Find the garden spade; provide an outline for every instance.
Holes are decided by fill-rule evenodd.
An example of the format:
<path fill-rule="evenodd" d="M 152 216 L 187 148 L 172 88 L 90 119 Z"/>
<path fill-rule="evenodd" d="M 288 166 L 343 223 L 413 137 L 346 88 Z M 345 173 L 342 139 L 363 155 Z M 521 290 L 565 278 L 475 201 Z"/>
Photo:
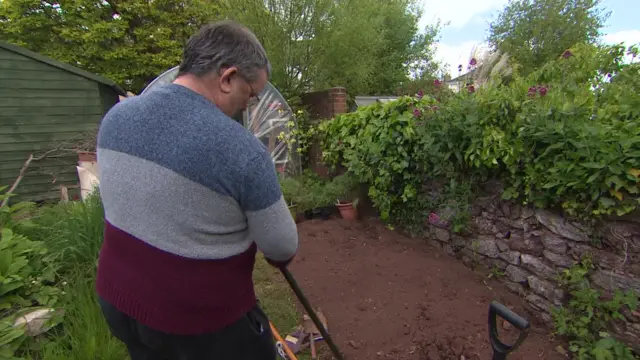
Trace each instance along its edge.
<path fill-rule="evenodd" d="M 490 302 L 488 318 L 490 343 L 493 350 L 493 355 L 492 360 L 506 360 L 507 355 L 517 349 L 527 337 L 530 329 L 530 323 L 526 320 L 515 313 L 502 304 L 495 301 Z M 279 267 L 280 270 L 315 325 L 328 345 L 335 358 L 339 360 L 344 360 L 343 356 L 326 330 L 323 324 L 303 293 L 290 271 L 285 267 Z M 498 315 L 520 331 L 519 335 L 516 341 L 510 345 L 504 343 L 499 339 L 497 321 Z"/>
<path fill-rule="evenodd" d="M 326 342 L 335 358 L 338 360 L 344 360 L 343 356 L 338 348 L 331 338 L 323 324 L 305 296 L 290 271 L 285 267 L 279 267 L 280 270 L 290 286 L 303 306 L 305 310 Z"/>

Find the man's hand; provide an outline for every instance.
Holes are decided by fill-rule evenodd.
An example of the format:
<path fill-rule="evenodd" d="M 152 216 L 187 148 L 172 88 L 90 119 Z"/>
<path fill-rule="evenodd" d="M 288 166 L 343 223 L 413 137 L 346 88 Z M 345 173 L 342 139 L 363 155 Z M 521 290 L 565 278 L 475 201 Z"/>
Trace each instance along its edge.
<path fill-rule="evenodd" d="M 294 256 L 289 259 L 290 260 L 282 261 L 278 261 L 270 260 L 269 258 L 265 257 L 266 261 L 271 265 L 277 268 L 286 268 L 292 261 L 295 257 L 295 254 Z"/>

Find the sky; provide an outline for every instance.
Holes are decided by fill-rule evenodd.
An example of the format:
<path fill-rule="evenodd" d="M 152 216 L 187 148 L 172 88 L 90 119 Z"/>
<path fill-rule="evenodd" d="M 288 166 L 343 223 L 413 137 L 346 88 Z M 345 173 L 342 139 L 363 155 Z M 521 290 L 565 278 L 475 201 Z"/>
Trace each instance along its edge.
<path fill-rule="evenodd" d="M 436 58 L 449 65 L 449 73 L 457 76 L 457 66 L 468 62 L 474 48 L 482 49 L 487 47 L 485 40 L 488 34 L 489 22 L 496 18 L 499 11 L 507 4 L 509 0 L 421 0 L 424 6 L 420 26 L 422 30 L 427 24 L 434 24 L 440 19 L 443 24 L 449 22 L 440 35 Z M 603 0 L 601 6 L 611 14 L 603 30 L 603 42 L 614 43 L 624 42 L 627 46 L 636 43 L 640 43 L 640 24 L 637 20 L 637 16 L 640 12 L 640 0 Z"/>

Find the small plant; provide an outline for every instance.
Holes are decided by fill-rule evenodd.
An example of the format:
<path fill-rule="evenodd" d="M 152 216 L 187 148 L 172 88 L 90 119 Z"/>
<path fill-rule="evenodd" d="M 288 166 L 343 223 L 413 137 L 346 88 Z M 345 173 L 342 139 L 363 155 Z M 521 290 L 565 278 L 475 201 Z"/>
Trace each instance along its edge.
<path fill-rule="evenodd" d="M 302 184 L 297 178 L 293 177 L 281 177 L 279 180 L 282 193 L 284 198 L 287 203 L 290 212 L 293 219 L 297 218 L 298 211 L 298 207 L 300 206 L 304 192 L 304 189 Z"/>
<path fill-rule="evenodd" d="M 302 109 L 295 110 L 295 122 L 293 118 L 286 123 L 286 131 L 283 131 L 278 134 L 278 140 L 279 140 L 286 144 L 288 149 L 291 154 L 295 151 L 301 158 L 301 162 L 305 165 L 308 161 L 307 156 L 310 146 L 317 132 L 317 126 L 311 123 L 308 116 L 308 113 Z"/>
<path fill-rule="evenodd" d="M 4 204 L 4 206 L 0 206 L 0 228 L 12 228 L 17 225 L 24 226 L 28 226 L 32 224 L 28 219 L 29 212 L 34 209 L 36 204 L 32 202 L 22 201 L 11 205 L 8 201 L 14 194 L 6 192 L 2 194 L 9 186 L 0 186 L 0 204 Z"/>
<path fill-rule="evenodd" d="M 604 360 L 608 359 L 623 360 L 631 360 L 638 359 L 632 354 L 631 349 L 608 334 L 607 329 L 608 323 L 613 320 L 623 320 L 624 318 L 620 311 L 625 305 L 633 311 L 637 309 L 637 295 L 630 291 L 626 292 L 616 291 L 611 300 L 603 300 L 600 292 L 589 286 L 588 275 L 593 266 L 589 257 L 584 257 L 581 262 L 566 270 L 560 276 L 559 283 L 567 289 L 571 297 L 567 306 L 557 308 L 552 311 L 557 334 L 569 337 L 569 350 L 580 360 Z"/>
<path fill-rule="evenodd" d="M 357 208 L 359 200 L 358 195 L 358 189 L 359 183 L 356 177 L 353 173 L 347 172 L 347 173 L 337 176 L 327 185 L 329 192 L 335 197 L 336 205 L 338 208 L 342 217 L 347 220 L 356 220 L 358 216 L 357 212 Z"/>
<path fill-rule="evenodd" d="M 487 277 L 490 279 L 492 278 L 499 279 L 505 276 L 505 272 L 497 266 L 495 265 L 493 266 L 492 266 L 490 274 L 489 273 Z"/>
<path fill-rule="evenodd" d="M 28 308 L 43 306 L 52 306 L 56 304 L 60 291 L 55 286 L 57 268 L 43 242 L 32 241 L 24 236 L 16 233 L 7 225 L 12 225 L 17 228 L 19 224 L 6 219 L 0 229 L 0 358 L 13 358 L 26 340 L 25 328 L 13 326 L 17 316 L 24 313 Z M 4 207 L 10 209 L 4 214 L 16 214 L 11 205 Z"/>
<path fill-rule="evenodd" d="M 334 196 L 337 204 L 351 204 L 356 208 L 358 201 L 358 191 L 359 181 L 353 173 L 347 172 L 332 179 L 328 186 L 330 191 Z"/>
<path fill-rule="evenodd" d="M 296 205 L 299 203 L 300 199 L 304 192 L 303 184 L 300 181 L 300 180 L 294 177 L 281 177 L 279 180 L 280 185 L 283 196 L 288 205 Z"/>

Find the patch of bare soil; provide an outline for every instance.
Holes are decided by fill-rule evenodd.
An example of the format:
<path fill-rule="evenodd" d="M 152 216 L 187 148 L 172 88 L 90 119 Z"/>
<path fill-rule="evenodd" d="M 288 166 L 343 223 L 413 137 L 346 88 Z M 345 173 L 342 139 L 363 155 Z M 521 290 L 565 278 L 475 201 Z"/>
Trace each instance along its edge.
<path fill-rule="evenodd" d="M 329 332 L 348 360 L 391 359 L 430 360 L 487 360 L 492 358 L 488 327 L 488 311 L 490 302 L 495 299 L 530 321 L 532 328 L 528 337 L 520 348 L 509 356 L 509 360 L 557 360 L 565 358 L 554 350 L 557 345 L 550 340 L 547 329 L 528 315 L 524 301 L 497 282 L 488 280 L 486 276 L 468 269 L 459 261 L 417 239 L 410 239 L 397 232 L 388 230 L 377 220 L 368 220 L 352 223 L 340 219 L 307 221 L 299 224 L 300 251 L 290 269 L 313 306 L 321 308 L 329 322 Z M 518 332 L 500 321 L 500 336 L 509 341 L 514 340 Z M 328 348 L 322 342 L 321 359 L 331 358 Z"/>

